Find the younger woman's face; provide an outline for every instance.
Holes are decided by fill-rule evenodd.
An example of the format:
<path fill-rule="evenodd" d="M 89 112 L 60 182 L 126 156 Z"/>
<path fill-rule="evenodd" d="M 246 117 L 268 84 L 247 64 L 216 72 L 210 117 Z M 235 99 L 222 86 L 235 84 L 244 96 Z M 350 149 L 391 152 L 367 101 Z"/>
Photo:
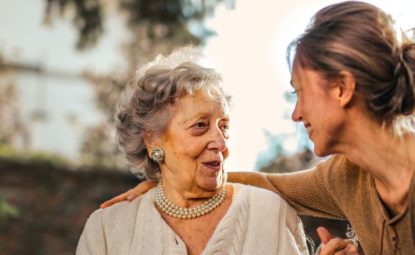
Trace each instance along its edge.
<path fill-rule="evenodd" d="M 294 64 L 291 82 L 297 96 L 297 101 L 292 115 L 292 119 L 297 122 L 302 122 L 308 133 L 309 137 L 314 144 L 314 151 L 317 156 L 325 156 L 334 153 L 334 148 L 340 143 L 342 134 L 344 127 L 344 115 L 343 110 L 339 105 L 336 93 L 338 93 L 337 85 L 331 83 L 318 72 L 302 67 L 298 64 Z"/>

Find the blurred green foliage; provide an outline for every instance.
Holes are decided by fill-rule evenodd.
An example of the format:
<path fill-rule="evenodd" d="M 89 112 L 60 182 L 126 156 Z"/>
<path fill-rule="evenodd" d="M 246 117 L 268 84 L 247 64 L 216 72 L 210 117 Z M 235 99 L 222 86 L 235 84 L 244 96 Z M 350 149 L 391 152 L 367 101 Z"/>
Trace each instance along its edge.
<path fill-rule="evenodd" d="M 46 162 L 58 165 L 69 165 L 70 161 L 64 157 L 60 155 L 51 153 L 49 152 L 42 152 L 38 151 L 32 152 L 28 152 L 28 153 L 20 151 L 16 149 L 9 144 L 5 143 L 0 143 L 0 157 L 19 160 L 22 160 L 30 162 Z"/>
<path fill-rule="evenodd" d="M 283 143 L 288 137 L 283 134 L 273 134 L 269 131 L 265 131 L 265 136 L 267 141 L 268 147 L 267 149 L 259 153 L 257 159 L 256 166 L 261 172 L 274 173 L 286 173 L 293 172 L 309 168 L 311 166 L 315 163 L 316 159 L 311 147 L 303 145 L 308 141 L 308 137 L 302 137 L 298 134 L 300 139 L 298 143 L 298 151 L 294 153 L 290 153 L 285 150 Z"/>
<path fill-rule="evenodd" d="M 0 196 L 0 227 L 7 219 L 14 218 L 18 218 L 20 214 L 19 210 L 14 206 L 9 203 L 4 199 Z"/>
<path fill-rule="evenodd" d="M 86 49 L 94 46 L 102 36 L 105 30 L 105 21 L 109 8 L 116 8 L 127 17 L 127 24 L 133 32 L 145 23 L 151 26 L 158 26 L 162 25 L 165 37 L 175 38 L 180 34 L 188 34 L 184 37 L 188 37 L 189 31 L 185 28 L 189 22 L 197 22 L 202 28 L 204 18 L 208 15 L 214 13 L 215 7 L 220 3 L 225 3 L 229 6 L 233 5 L 235 0 L 150 0 L 123 0 L 119 1 L 97 0 L 46 0 L 45 21 L 46 24 L 51 23 L 54 16 L 67 17 L 69 13 L 73 24 L 78 30 L 78 35 L 77 49 Z M 156 30 L 148 29 L 146 37 L 153 39 L 158 39 L 160 30 Z"/>

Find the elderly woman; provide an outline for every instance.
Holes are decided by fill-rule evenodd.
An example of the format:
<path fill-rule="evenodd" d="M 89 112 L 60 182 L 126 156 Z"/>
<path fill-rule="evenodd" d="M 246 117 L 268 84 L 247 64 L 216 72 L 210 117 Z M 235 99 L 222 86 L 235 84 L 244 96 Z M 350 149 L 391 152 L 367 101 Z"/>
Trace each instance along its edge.
<path fill-rule="evenodd" d="M 258 186 L 279 192 L 301 214 L 348 219 L 357 234 L 356 238 L 366 254 L 404 255 L 414 254 L 415 248 L 415 44 L 403 31 L 395 31 L 391 17 L 378 8 L 370 4 L 356 1 L 349 1 L 326 7 L 316 13 L 305 33 L 292 43 L 288 50 L 294 54 L 292 68 L 292 85 L 298 98 L 292 117 L 294 121 L 303 123 L 314 145 L 314 151 L 319 156 L 335 155 L 312 169 L 289 175 L 272 175 L 252 173 L 238 173 L 230 176 L 229 180 Z M 320 254 L 334 254 L 333 249 L 340 250 L 345 254 L 354 248 L 340 239 L 333 239 L 323 228 L 318 231 L 325 246 Z M 131 198 L 153 184 L 147 183 L 115 199 Z"/>
<path fill-rule="evenodd" d="M 227 111 L 229 97 L 222 92 L 220 76 L 214 71 L 190 62 L 174 66 L 163 66 L 163 62 L 169 63 L 171 56 L 166 59 L 159 58 L 157 63 L 141 73 L 132 90 L 128 90 L 116 114 L 116 126 L 118 141 L 129 163 L 135 171 L 143 171 L 148 178 L 159 181 L 159 185 L 131 203 L 123 202 L 109 208 L 97 210 L 88 219 L 77 248 L 77 255 L 93 254 L 236 254 L 307 254 L 307 249 L 301 223 L 294 210 L 277 195 L 269 191 L 239 184 L 227 184 L 223 164 L 228 155 L 227 141 L 228 137 L 229 119 Z"/>

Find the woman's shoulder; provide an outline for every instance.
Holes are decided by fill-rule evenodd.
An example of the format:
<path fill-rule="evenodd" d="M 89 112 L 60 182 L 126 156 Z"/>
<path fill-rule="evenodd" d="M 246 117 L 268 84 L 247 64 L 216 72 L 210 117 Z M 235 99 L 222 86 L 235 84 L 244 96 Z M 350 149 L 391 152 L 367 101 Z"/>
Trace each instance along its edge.
<path fill-rule="evenodd" d="M 79 241 L 76 254 L 126 254 L 123 252 L 117 252 L 128 246 L 132 236 L 137 216 L 137 212 L 141 198 L 139 198 L 127 203 L 127 201 L 118 203 L 110 207 L 103 209 L 99 209 L 95 211 L 89 216 Z"/>
<path fill-rule="evenodd" d="M 136 216 L 139 204 L 142 199 L 141 197 L 137 198 L 132 201 L 126 201 L 120 202 L 111 206 L 107 208 L 102 209 L 98 209 L 92 213 L 89 217 L 88 221 L 97 221 L 101 222 L 101 224 L 105 225 L 114 223 L 118 224 L 122 223 L 124 224 L 128 221 L 133 220 Z"/>
<path fill-rule="evenodd" d="M 326 178 L 332 182 L 336 180 L 344 184 L 344 180 L 355 180 L 368 177 L 367 171 L 362 170 L 359 166 L 351 161 L 344 155 L 338 154 L 339 155 L 334 155 L 317 163 L 316 168 L 324 178 Z"/>
<path fill-rule="evenodd" d="M 351 169 L 359 169 L 359 167 L 348 159 L 345 155 L 340 154 L 336 154 L 326 158 L 324 158 L 318 162 L 316 166 L 319 168 L 324 169 L 328 169 L 335 168 L 339 170 L 343 170 L 347 171 Z"/>
<path fill-rule="evenodd" d="M 246 201 L 247 209 L 252 216 L 264 222 L 265 218 L 268 223 L 273 222 L 273 224 L 280 224 L 282 218 L 285 225 L 288 225 L 296 228 L 299 222 L 298 217 L 294 209 L 278 194 L 268 190 L 252 186 L 237 183 L 233 183 L 234 189 L 239 193 L 236 193 L 237 198 L 234 199 L 236 203 L 241 200 Z"/>

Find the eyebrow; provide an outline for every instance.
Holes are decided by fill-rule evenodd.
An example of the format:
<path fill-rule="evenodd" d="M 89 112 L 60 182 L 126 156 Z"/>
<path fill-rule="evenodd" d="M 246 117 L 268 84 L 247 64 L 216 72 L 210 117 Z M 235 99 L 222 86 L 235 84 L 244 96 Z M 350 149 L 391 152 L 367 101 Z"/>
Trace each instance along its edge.
<path fill-rule="evenodd" d="M 205 118 L 210 116 L 211 114 L 211 113 L 207 111 L 208 112 L 200 112 L 196 114 L 185 119 L 184 122 L 187 123 L 197 121 Z M 230 120 L 229 114 L 224 114 L 223 118 L 220 118 L 228 121 Z"/>
<path fill-rule="evenodd" d="M 189 116 L 182 121 L 185 123 L 187 123 L 197 121 L 201 119 L 207 118 L 205 117 L 209 115 L 209 113 L 207 112 L 199 112 L 191 116 Z"/>

